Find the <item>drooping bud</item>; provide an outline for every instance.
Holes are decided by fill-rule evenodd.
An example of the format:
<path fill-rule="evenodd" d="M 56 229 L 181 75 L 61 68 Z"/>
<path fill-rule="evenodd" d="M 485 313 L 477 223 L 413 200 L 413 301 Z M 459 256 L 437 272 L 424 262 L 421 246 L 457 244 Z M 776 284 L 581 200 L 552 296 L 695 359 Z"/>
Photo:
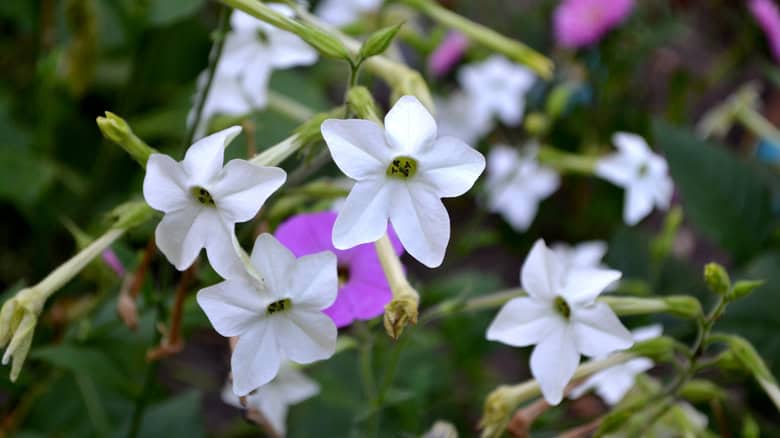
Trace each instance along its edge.
<path fill-rule="evenodd" d="M 385 329 L 389 336 L 394 339 L 398 339 L 407 325 L 417 323 L 419 299 L 418 295 L 409 293 L 405 294 L 401 293 L 398 297 L 392 299 L 385 307 L 384 319 L 383 320 Z"/>

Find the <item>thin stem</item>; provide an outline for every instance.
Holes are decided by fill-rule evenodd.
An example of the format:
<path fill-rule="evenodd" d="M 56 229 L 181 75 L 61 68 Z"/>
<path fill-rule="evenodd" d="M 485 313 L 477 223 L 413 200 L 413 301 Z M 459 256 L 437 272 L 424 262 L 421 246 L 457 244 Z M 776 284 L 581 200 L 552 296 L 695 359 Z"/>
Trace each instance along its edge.
<path fill-rule="evenodd" d="M 302 123 L 307 121 L 313 117 L 316 113 L 308 107 L 293 99 L 285 95 L 269 89 L 268 92 L 268 108 L 273 110 L 288 117 L 292 120 Z"/>

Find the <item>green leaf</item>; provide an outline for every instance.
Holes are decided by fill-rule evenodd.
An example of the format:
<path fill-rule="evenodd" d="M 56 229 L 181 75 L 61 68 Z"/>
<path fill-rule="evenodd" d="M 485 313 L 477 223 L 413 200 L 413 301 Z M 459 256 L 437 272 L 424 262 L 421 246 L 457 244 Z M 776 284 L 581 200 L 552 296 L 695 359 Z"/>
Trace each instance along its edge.
<path fill-rule="evenodd" d="M 3 170 L 0 174 L 0 199 L 8 200 L 20 206 L 28 206 L 34 204 L 53 181 L 56 171 L 54 164 L 46 159 L 37 157 L 25 149 L 0 146 L 0 166 Z"/>
<path fill-rule="evenodd" d="M 380 55 L 387 49 L 394 39 L 400 29 L 404 23 L 398 23 L 398 24 L 381 29 L 371 34 L 361 47 L 358 56 L 358 63 L 360 63 L 372 56 Z"/>
<path fill-rule="evenodd" d="M 203 416 L 201 407 L 202 401 L 202 396 L 199 391 L 192 390 L 149 407 L 144 416 L 138 436 L 143 437 L 172 437 L 205 438 L 205 428 L 203 424 Z"/>
<path fill-rule="evenodd" d="M 132 394 L 134 388 L 132 384 L 107 355 L 101 351 L 88 347 L 65 344 L 46 346 L 33 350 L 29 357 L 47 362 L 55 367 L 60 368 L 76 373 L 86 374 L 100 384 L 117 389 L 128 394 Z"/>
<path fill-rule="evenodd" d="M 204 5 L 204 0 L 155 0 L 151 2 L 148 18 L 149 23 L 155 26 L 164 26 L 179 20 L 190 16 L 196 13 Z"/>
<path fill-rule="evenodd" d="M 704 235 L 732 253 L 736 259 L 743 259 L 762 246 L 769 233 L 772 223 L 768 185 L 756 169 L 729 153 L 724 147 L 708 143 L 699 139 L 693 133 L 658 120 L 654 125 L 655 142 L 662 147 L 668 160 L 672 177 L 681 196 L 687 216 Z"/>

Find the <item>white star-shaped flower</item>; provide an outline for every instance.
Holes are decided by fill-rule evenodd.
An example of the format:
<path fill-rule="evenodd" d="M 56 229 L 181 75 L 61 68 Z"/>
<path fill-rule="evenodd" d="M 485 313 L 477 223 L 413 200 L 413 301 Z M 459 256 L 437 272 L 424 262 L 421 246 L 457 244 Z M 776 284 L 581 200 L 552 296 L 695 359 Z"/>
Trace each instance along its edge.
<path fill-rule="evenodd" d="M 487 182 L 488 206 L 491 211 L 500 213 L 512 227 L 519 231 L 524 231 L 530 226 L 538 211 L 538 205 L 541 201 L 554 193 L 560 187 L 560 177 L 553 169 L 539 165 L 533 150 L 523 156 L 515 149 L 504 145 L 496 145 L 489 151 L 487 158 Z"/>
<path fill-rule="evenodd" d="M 342 26 L 350 24 L 354 22 L 363 15 L 378 10 L 384 0 L 324 0 L 319 3 L 315 13 L 326 22 L 335 26 Z"/>
<path fill-rule="evenodd" d="M 635 225 L 651 212 L 654 205 L 663 210 L 668 209 L 673 193 L 673 183 L 668 173 L 668 167 L 666 161 L 658 155 L 653 153 L 643 138 L 635 134 L 625 133 L 616 133 L 613 137 L 613 142 L 619 151 L 597 161 L 595 173 L 599 176 L 625 189 L 624 220 L 628 225 Z"/>
<path fill-rule="evenodd" d="M 575 399 L 580 397 L 587 392 L 592 389 L 609 405 L 615 405 L 621 401 L 625 395 L 634 385 L 637 376 L 653 368 L 654 364 L 649 358 L 639 357 L 596 373 L 591 376 L 571 391 L 569 397 Z M 655 338 L 661 335 L 663 329 L 661 325 L 653 325 L 636 329 L 631 332 L 635 343 Z"/>
<path fill-rule="evenodd" d="M 407 252 L 428 267 L 437 267 L 442 263 L 450 235 L 450 220 L 441 198 L 460 196 L 469 190 L 484 169 L 485 161 L 481 153 L 454 137 L 437 137 L 437 126 L 432 116 L 418 100 L 411 96 L 403 96 L 385 117 L 385 127 L 367 120 L 326 120 L 322 125 L 321 131 L 335 162 L 344 174 L 356 181 L 339 214 L 333 229 L 333 243 L 337 249 L 347 249 L 363 243 L 374 242 L 384 234 L 389 220 Z"/>
<path fill-rule="evenodd" d="M 251 220 L 269 196 L 283 184 L 287 174 L 280 168 L 257 166 L 245 160 L 235 159 L 223 166 L 224 149 L 241 131 L 241 127 L 235 126 L 213 134 L 194 143 L 186 152 L 184 160 L 179 162 L 164 154 L 152 154 L 147 162 L 143 190 L 145 200 L 152 208 L 166 213 L 154 232 L 158 248 L 177 269 L 184 270 L 192 264 L 202 248 L 205 248 L 210 263 L 216 272 L 225 278 L 244 271 L 234 244 L 234 224 Z"/>
<path fill-rule="evenodd" d="M 531 355 L 530 364 L 531 373 L 539 383 L 545 400 L 555 406 L 562 400 L 564 388 L 571 379 L 580 361 L 580 354 L 590 357 L 603 357 L 612 352 L 629 348 L 633 343 L 631 333 L 625 328 L 609 306 L 595 299 L 608 285 L 622 277 L 619 271 L 600 269 L 573 269 L 568 272 L 555 255 L 540 238 L 534 245 L 522 267 L 521 276 L 522 285 L 528 296 L 510 300 L 501 309 L 487 330 L 487 339 L 518 347 L 536 345 Z"/>
<path fill-rule="evenodd" d="M 554 252 L 556 256 L 568 270 L 574 268 L 598 268 L 603 267 L 602 260 L 607 251 L 607 244 L 603 241 L 594 240 L 590 241 L 581 242 L 573 246 L 562 242 L 557 242 L 551 245 L 550 249 Z"/>
<path fill-rule="evenodd" d="M 286 432 L 287 415 L 289 407 L 317 395 L 320 391 L 319 385 L 314 381 L 293 367 L 288 361 L 281 365 L 278 375 L 270 382 L 260 387 L 246 396 L 246 407 L 250 412 L 248 417 L 252 418 L 252 411 L 259 412 L 278 434 L 284 436 Z M 244 408 L 239 397 L 234 394 L 230 384 L 225 384 L 222 393 L 222 398 L 224 402 L 238 408 Z"/>
<path fill-rule="evenodd" d="M 493 125 L 491 115 L 485 111 L 475 111 L 476 104 L 468 94 L 461 92 L 456 92 L 445 98 L 436 98 L 435 102 L 437 110 L 437 121 L 439 134 L 443 136 L 452 136 L 460 139 L 469 144 L 473 144 L 486 135 L 491 129 Z"/>
<path fill-rule="evenodd" d="M 301 365 L 328 358 L 335 353 L 337 330 L 332 320 L 321 311 L 333 304 L 338 290 L 337 257 L 330 252 L 321 252 L 296 259 L 290 251 L 269 234 L 263 234 L 257 238 L 250 259 L 251 266 L 254 272 L 232 278 L 197 292 L 197 301 L 218 333 L 226 337 L 240 337 L 231 358 L 234 394 L 244 396 L 253 390 L 271 381 L 277 374 L 284 357 Z"/>
<path fill-rule="evenodd" d="M 525 96 L 535 81 L 535 76 L 530 70 L 499 55 L 494 55 L 483 62 L 464 66 L 458 71 L 458 80 L 461 86 L 472 98 L 476 104 L 475 111 L 484 111 L 492 115 L 496 115 L 505 124 L 509 126 L 518 126 L 522 119 L 525 107 Z"/>

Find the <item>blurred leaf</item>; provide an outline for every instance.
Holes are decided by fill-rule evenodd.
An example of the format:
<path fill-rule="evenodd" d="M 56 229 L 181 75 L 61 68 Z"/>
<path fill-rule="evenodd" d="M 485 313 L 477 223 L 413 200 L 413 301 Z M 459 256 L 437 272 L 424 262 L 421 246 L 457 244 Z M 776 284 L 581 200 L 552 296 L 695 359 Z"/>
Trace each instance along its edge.
<path fill-rule="evenodd" d="M 132 384 L 110 359 L 101 351 L 87 347 L 64 344 L 40 347 L 32 351 L 29 357 L 45 361 L 54 366 L 76 373 L 86 374 L 100 384 L 117 389 L 129 394 L 133 392 Z"/>
<path fill-rule="evenodd" d="M 702 141 L 686 130 L 672 126 L 662 121 L 657 121 L 654 125 L 654 139 L 663 149 L 669 162 L 671 174 L 683 200 L 683 204 L 688 217 L 703 234 L 731 252 L 736 259 L 743 259 L 760 247 L 768 235 L 772 222 L 768 187 L 757 170 L 733 156 L 723 147 Z"/>
<path fill-rule="evenodd" d="M 192 15 L 199 11 L 203 5 L 205 0 L 153 0 L 150 5 L 149 15 L 148 17 L 150 24 L 157 26 L 163 26 Z"/>
<path fill-rule="evenodd" d="M 0 174 L 0 199 L 8 200 L 22 206 L 28 206 L 34 204 L 43 192 L 51 183 L 55 175 L 55 166 L 48 160 L 34 156 L 25 149 L 0 146 L 0 168 L 5 169 Z"/>
<path fill-rule="evenodd" d="M 157 404 L 148 407 L 141 424 L 139 437 L 171 437 L 204 438 L 205 434 L 201 404 L 202 404 L 202 395 L 197 391 L 189 391 Z"/>

